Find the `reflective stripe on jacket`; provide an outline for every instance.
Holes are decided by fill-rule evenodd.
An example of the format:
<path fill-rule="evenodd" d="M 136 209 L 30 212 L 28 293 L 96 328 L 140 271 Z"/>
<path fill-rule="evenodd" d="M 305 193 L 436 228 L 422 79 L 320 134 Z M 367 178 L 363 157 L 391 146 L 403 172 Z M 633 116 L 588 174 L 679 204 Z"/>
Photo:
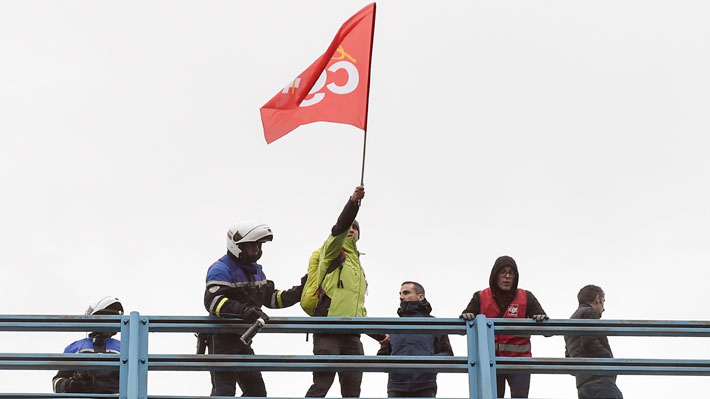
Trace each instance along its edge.
<path fill-rule="evenodd" d="M 501 335 L 495 335 L 496 349 L 496 355 L 506 357 L 531 357 L 531 342 L 529 337 L 525 336 Z M 502 316 L 504 318 L 525 318 L 527 306 L 527 295 L 526 291 L 522 289 L 518 289 L 515 297 Z M 490 318 L 494 318 L 501 317 L 501 311 L 495 301 L 490 288 L 480 291 L 481 307 L 481 313 Z"/>

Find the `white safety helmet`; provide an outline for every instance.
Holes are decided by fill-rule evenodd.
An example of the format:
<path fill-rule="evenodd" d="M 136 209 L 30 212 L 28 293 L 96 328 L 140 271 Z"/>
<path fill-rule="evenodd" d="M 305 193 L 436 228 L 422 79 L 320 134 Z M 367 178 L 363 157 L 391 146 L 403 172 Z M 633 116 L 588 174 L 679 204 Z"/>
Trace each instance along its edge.
<path fill-rule="evenodd" d="M 86 310 L 85 315 L 89 316 L 98 315 L 123 315 L 124 310 L 119 298 L 108 296 L 101 299 L 93 304 Z"/>
<path fill-rule="evenodd" d="M 241 250 L 239 244 L 251 242 L 262 242 L 271 241 L 273 238 L 273 234 L 271 228 L 265 224 L 260 224 L 250 221 L 246 221 L 242 222 L 239 222 L 230 227 L 227 233 L 227 238 L 226 242 L 228 251 L 236 257 L 239 257 Z"/>

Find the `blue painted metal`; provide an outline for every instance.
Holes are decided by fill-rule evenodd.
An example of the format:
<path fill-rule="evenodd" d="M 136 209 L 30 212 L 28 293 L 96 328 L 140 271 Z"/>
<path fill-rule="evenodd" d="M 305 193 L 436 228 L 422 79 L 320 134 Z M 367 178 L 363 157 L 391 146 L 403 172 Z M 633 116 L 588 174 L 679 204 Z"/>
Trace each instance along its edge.
<path fill-rule="evenodd" d="M 147 399 L 147 384 L 149 363 L 148 348 L 149 324 L 149 319 L 146 317 L 140 317 L 138 331 L 139 331 L 138 368 L 137 372 L 138 376 L 136 391 L 137 398 L 128 398 L 131 399 Z"/>
<path fill-rule="evenodd" d="M 495 358 L 491 351 L 494 337 L 493 330 L 493 324 L 487 321 L 484 315 L 479 315 L 473 320 L 466 323 L 467 329 L 468 357 L 469 389 L 470 398 L 474 399 L 493 399 L 497 397 L 496 385 L 495 364 Z"/>
<path fill-rule="evenodd" d="M 130 312 L 129 324 L 130 344 L 128 350 L 128 368 L 127 399 L 143 399 L 147 397 L 147 349 L 148 333 L 147 318 L 141 318 L 138 312 Z"/>
<path fill-rule="evenodd" d="M 242 371 L 258 369 L 264 371 L 354 371 L 387 372 L 394 368 L 405 371 L 424 371 L 446 373 L 462 373 L 467 371 L 467 360 L 463 357 L 435 356 L 367 356 L 345 355 L 334 356 L 328 355 L 317 356 L 307 355 L 149 355 L 149 370 L 161 371 L 208 370 L 223 370 Z"/>
<path fill-rule="evenodd" d="M 113 394 L 101 394 L 67 393 L 10 393 L 6 394 L 0 394 L 0 398 L 5 399 L 34 399 L 67 398 L 73 398 L 71 399 L 80 398 L 117 398 L 117 396 Z"/>
<path fill-rule="evenodd" d="M 119 395 L 120 399 L 127 399 L 128 385 L 128 355 L 131 342 L 130 327 L 130 318 L 124 315 L 121 319 L 121 341 L 120 352 Z"/>
<path fill-rule="evenodd" d="M 479 367 L 477 340 L 475 326 L 476 324 L 474 320 L 466 322 L 467 334 L 466 333 L 467 341 L 467 368 L 469 387 L 469 399 L 479 399 L 479 391 L 481 390 L 477 376 L 477 367 Z"/>
<path fill-rule="evenodd" d="M 0 370 L 118 368 L 120 369 L 120 399 L 183 399 L 199 397 L 147 395 L 148 370 L 247 370 L 288 371 L 357 371 L 378 372 L 427 370 L 443 373 L 469 373 L 469 398 L 491 399 L 496 397 L 495 386 L 496 370 L 503 370 L 507 373 L 677 375 L 710 376 L 710 359 L 607 359 L 507 358 L 494 356 L 494 333 L 537 335 L 594 335 L 710 337 L 710 322 L 692 321 L 554 320 L 541 323 L 526 319 L 487 319 L 480 314 L 474 322 L 466 323 L 459 319 L 399 318 L 272 318 L 261 332 L 268 333 L 328 332 L 333 333 L 433 333 L 466 335 L 469 351 L 467 357 L 334 356 L 243 355 L 149 355 L 148 350 L 149 332 L 193 333 L 198 332 L 243 332 L 249 325 L 237 319 L 233 320 L 199 317 L 140 316 L 136 311 L 127 316 L 46 316 L 0 315 L 0 331 L 121 331 L 121 354 L 0 354 Z M 0 399 L 81 397 L 116 398 L 116 395 L 82 394 L 27 394 L 9 393 L 0 395 Z"/>

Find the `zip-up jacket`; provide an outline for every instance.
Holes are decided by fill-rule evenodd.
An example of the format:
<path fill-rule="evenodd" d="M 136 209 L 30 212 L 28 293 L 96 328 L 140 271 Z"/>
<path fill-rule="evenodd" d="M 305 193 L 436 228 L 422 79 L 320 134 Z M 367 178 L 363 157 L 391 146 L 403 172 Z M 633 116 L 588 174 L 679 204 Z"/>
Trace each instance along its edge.
<path fill-rule="evenodd" d="M 514 258 L 507 256 L 501 256 L 496 260 L 491 271 L 489 279 L 489 288 L 475 293 L 463 313 L 484 314 L 488 317 L 498 318 L 511 317 L 515 314 L 520 318 L 528 318 L 534 315 L 546 313 L 532 292 L 518 288 L 519 274 L 518 268 Z M 519 345 L 504 347 L 506 354 L 501 356 L 530 356 L 529 337 L 516 337 L 527 339 L 527 343 L 517 339 L 510 342 L 508 336 L 504 340 L 504 345 Z M 497 285 L 498 272 L 505 266 L 511 266 L 515 271 L 515 275 L 511 289 L 507 291 L 501 290 Z M 500 336 L 496 334 L 496 343 L 500 345 Z M 516 306 L 517 304 L 517 312 L 514 311 Z M 499 354 L 499 348 L 495 351 Z"/>
<path fill-rule="evenodd" d="M 206 278 L 206 287 L 204 299 L 205 308 L 212 315 L 225 318 L 240 318 L 248 307 L 255 307 L 282 308 L 291 306 L 300 300 L 302 286 L 296 286 L 284 291 L 275 289 L 274 282 L 266 279 L 262 266 L 254 262 L 248 265 L 239 264 L 236 258 L 231 253 L 227 253 L 212 265 L 208 270 Z"/>
<path fill-rule="evenodd" d="M 614 358 L 613 354 L 606 336 L 600 335 L 592 336 L 565 336 L 565 357 L 598 358 Z M 570 318 L 573 319 L 601 319 L 601 314 L 590 305 L 585 303 L 580 305 Z M 577 388 L 585 383 L 605 376 L 597 375 L 575 375 Z M 616 375 L 607 375 L 606 377 L 612 378 L 616 380 Z"/>
<path fill-rule="evenodd" d="M 56 393 L 103 393 L 112 394 L 119 393 L 119 371 L 114 369 L 107 369 L 105 370 L 63 370 L 58 372 L 53 379 L 53 391 Z M 112 338 L 99 338 L 96 337 L 79 340 L 74 342 L 65 348 L 64 353 L 107 353 L 116 354 L 120 353 L 120 341 Z M 74 381 L 80 382 L 84 389 L 78 390 L 72 388 Z"/>
<path fill-rule="evenodd" d="M 409 356 L 453 356 L 453 352 L 447 335 L 431 334 L 390 334 L 389 341 L 382 343 L 377 355 Z M 437 387 L 436 380 L 437 373 L 415 372 L 390 372 L 388 380 L 388 392 L 413 392 Z M 399 317 L 431 317 L 431 305 L 425 300 L 418 302 L 402 302 L 398 311 Z"/>
<path fill-rule="evenodd" d="M 357 202 L 349 200 L 340 215 L 336 224 L 331 230 L 331 234 L 317 252 L 319 257 L 318 272 L 318 281 L 324 281 L 321 285 L 322 291 L 313 316 L 351 317 L 366 317 L 367 313 L 364 304 L 364 300 L 367 284 L 364 272 L 359 259 L 360 254 L 357 248 L 355 240 L 351 237 L 347 237 L 350 227 L 354 221 L 359 207 Z M 328 269 L 339 256 L 342 262 L 338 268 L 328 273 Z"/>

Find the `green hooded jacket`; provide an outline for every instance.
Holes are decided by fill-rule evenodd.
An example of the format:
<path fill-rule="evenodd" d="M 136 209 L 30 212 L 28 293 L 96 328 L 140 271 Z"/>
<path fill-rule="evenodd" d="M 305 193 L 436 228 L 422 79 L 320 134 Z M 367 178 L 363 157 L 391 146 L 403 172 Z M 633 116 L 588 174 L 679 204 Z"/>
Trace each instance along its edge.
<path fill-rule="evenodd" d="M 347 237 L 348 230 L 336 236 L 330 235 L 321 248 L 314 252 L 311 259 L 318 258 L 318 277 L 316 281 L 323 280 L 322 287 L 325 292 L 315 309 L 314 316 L 345 317 L 367 317 L 364 301 L 367 285 L 365 274 L 360 262 L 355 240 L 351 237 Z M 345 256 L 342 266 L 327 274 L 327 269 L 336 259 L 342 250 Z"/>

